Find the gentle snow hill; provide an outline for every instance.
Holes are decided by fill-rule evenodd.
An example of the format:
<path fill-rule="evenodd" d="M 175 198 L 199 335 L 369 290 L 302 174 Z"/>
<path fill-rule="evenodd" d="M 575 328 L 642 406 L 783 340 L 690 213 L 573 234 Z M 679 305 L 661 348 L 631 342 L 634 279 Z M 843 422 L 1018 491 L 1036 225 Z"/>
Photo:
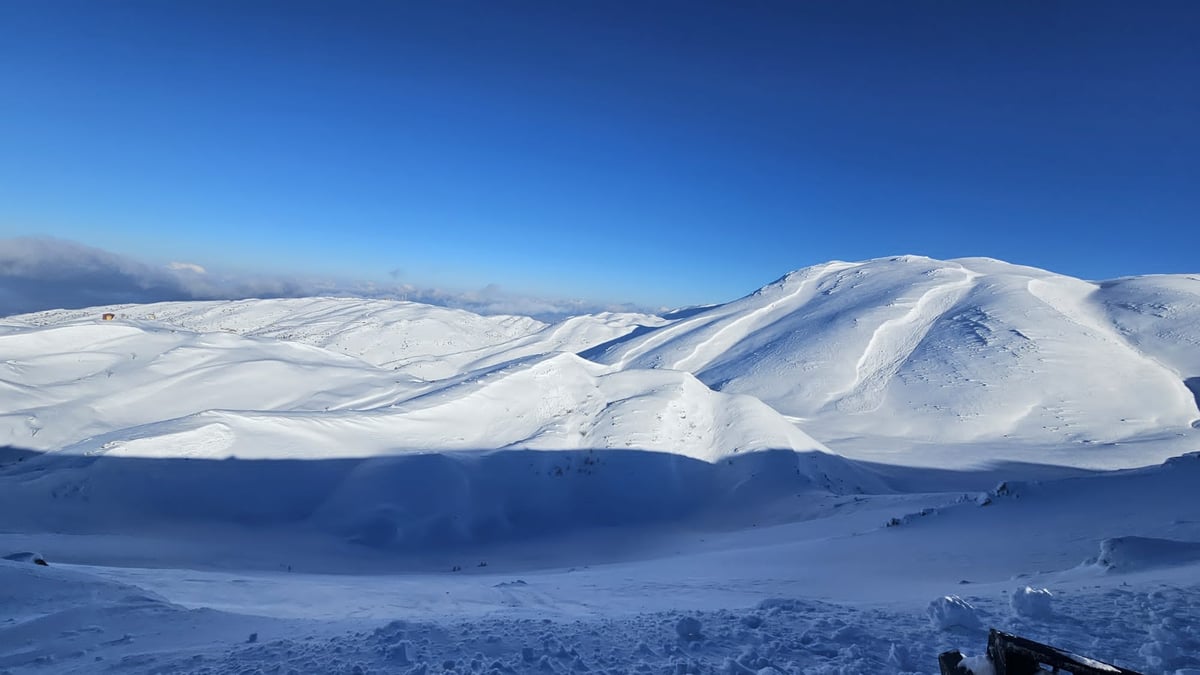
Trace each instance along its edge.
<path fill-rule="evenodd" d="M 354 357 L 372 364 L 428 380 L 443 379 L 474 369 L 522 357 L 560 351 L 577 352 L 628 333 L 640 326 L 661 325 L 665 320 L 652 315 L 632 313 L 604 313 L 571 317 L 550 325 L 526 316 L 483 316 L 467 311 L 403 301 L 350 298 L 321 297 L 290 299 L 257 299 L 233 301 L 184 301 L 134 305 L 126 304 L 74 310 L 52 310 L 12 317 L 5 321 L 20 325 L 53 325 L 82 322 L 112 311 L 122 320 L 137 322 L 151 321 L 199 333 L 221 332 L 307 344 Z"/>
<path fill-rule="evenodd" d="M 392 403 L 422 391 L 426 386 L 408 376 L 372 367 L 352 358 L 304 344 L 221 333 L 199 334 L 148 322 L 128 323 L 92 319 L 43 327 L 0 330 L 0 444 L 36 450 L 54 450 L 90 437 L 215 409 L 317 411 L 368 408 Z M 177 456 L 208 453 L 200 446 L 177 447 Z"/>
<path fill-rule="evenodd" d="M 657 368 L 689 371 L 718 391 L 754 395 L 781 412 L 799 419 L 809 432 L 838 448 L 838 439 L 871 438 L 886 446 L 888 439 L 935 443 L 996 442 L 1023 444 L 1116 442 L 1153 434 L 1191 434 L 1190 425 L 1200 419 L 1196 398 L 1185 383 L 1200 376 L 1200 278 L 1182 275 L 1129 278 L 1099 284 L 989 259 L 938 260 L 906 256 L 855 263 L 833 262 L 796 271 L 742 299 L 688 315 L 656 329 L 645 330 L 583 353 L 589 359 L 623 368 Z M 1174 449 L 1132 461 L 1145 463 L 1178 453 Z"/>
<path fill-rule="evenodd" d="M 886 489 L 875 475 L 835 456 L 758 399 L 714 392 L 687 373 L 672 371 L 617 371 L 570 354 L 555 354 L 514 362 L 469 376 L 409 399 L 361 409 L 301 409 L 289 397 L 286 410 L 211 410 L 178 416 L 177 399 L 189 400 L 209 390 L 175 381 L 176 395 L 156 398 L 139 391 L 140 379 L 93 376 L 74 382 L 82 412 L 111 397 L 132 396 L 137 414 L 160 420 L 89 437 L 63 449 L 0 469 L 0 528 L 19 531 L 136 532 L 151 525 L 187 521 L 226 525 L 293 525 L 376 546 L 403 547 L 461 544 L 600 526 L 633 525 L 689 518 L 715 509 L 739 509 L 802 493 L 880 492 Z M 253 375 L 249 394 L 263 400 L 301 393 L 312 369 Z M 80 330 L 113 332 L 122 340 L 118 354 L 138 343 L 181 338 L 127 326 L 79 326 Z M 365 389 L 353 391 L 349 374 L 341 394 L 349 400 L 380 399 L 370 391 L 382 371 L 350 359 Z M 245 351 L 231 350 L 224 356 L 239 364 Z M 222 341 L 248 342 L 248 338 L 220 335 Z M 213 338 L 189 334 L 188 344 Z M 148 385 L 158 394 L 162 380 Z M 70 327 L 36 331 L 71 331 Z"/>

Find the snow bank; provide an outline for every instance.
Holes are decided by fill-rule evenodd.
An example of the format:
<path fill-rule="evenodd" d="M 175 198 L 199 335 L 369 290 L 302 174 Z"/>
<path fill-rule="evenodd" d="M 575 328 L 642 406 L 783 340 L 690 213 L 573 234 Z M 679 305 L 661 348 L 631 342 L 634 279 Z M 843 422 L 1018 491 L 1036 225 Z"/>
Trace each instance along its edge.
<path fill-rule="evenodd" d="M 1200 561 L 1200 542 L 1182 541 L 1159 538 L 1134 536 L 1103 539 L 1100 544 L 1100 552 L 1094 562 L 1110 570 L 1122 572 L 1130 572 L 1158 567 L 1189 564 Z"/>

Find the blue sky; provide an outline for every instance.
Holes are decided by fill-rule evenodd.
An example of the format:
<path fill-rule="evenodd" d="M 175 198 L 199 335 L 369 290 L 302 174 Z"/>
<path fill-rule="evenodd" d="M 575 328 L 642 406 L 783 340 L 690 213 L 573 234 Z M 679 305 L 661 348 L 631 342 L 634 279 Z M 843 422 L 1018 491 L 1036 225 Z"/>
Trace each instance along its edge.
<path fill-rule="evenodd" d="M 729 301 L 789 271 L 819 262 L 915 253 L 941 258 L 986 255 L 1093 279 L 1148 272 L 1196 272 L 1200 206 L 1200 2 L 460 2 L 82 2 L 18 0 L 0 5 L 0 235 L 51 235 L 150 261 L 188 260 L 211 267 L 476 288 L 491 284 L 517 292 L 661 305 Z"/>

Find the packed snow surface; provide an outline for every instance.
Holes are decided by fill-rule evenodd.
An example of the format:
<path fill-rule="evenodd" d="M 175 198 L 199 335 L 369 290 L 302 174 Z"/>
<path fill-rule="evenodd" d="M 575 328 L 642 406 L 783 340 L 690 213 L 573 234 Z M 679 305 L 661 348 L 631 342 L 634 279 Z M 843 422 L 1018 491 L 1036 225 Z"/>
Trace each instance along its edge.
<path fill-rule="evenodd" d="M 518 316 L 487 317 L 413 303 L 339 298 L 166 303 L 52 311 L 0 319 L 0 673 L 933 673 L 945 648 L 980 654 L 991 626 L 1144 672 L 1180 675 L 1200 668 L 1200 436 L 1200 278 L 1180 275 L 1088 282 L 987 259 L 939 261 L 909 256 L 801 269 L 739 301 L 663 315 L 607 314 L 574 317 L 552 325 Z"/>

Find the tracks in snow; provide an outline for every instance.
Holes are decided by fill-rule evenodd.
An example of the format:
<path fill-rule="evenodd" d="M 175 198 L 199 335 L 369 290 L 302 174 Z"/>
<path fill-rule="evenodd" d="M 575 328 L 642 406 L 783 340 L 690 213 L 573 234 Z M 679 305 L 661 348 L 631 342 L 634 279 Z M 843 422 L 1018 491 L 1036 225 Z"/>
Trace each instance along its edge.
<path fill-rule="evenodd" d="M 965 295 L 979 275 L 960 266 L 962 278 L 936 286 L 920 296 L 905 314 L 882 322 L 873 333 L 856 365 L 856 381 L 848 388 L 830 397 L 840 412 L 855 413 L 871 412 L 881 406 L 884 389 L 914 351 L 935 322 Z"/>

